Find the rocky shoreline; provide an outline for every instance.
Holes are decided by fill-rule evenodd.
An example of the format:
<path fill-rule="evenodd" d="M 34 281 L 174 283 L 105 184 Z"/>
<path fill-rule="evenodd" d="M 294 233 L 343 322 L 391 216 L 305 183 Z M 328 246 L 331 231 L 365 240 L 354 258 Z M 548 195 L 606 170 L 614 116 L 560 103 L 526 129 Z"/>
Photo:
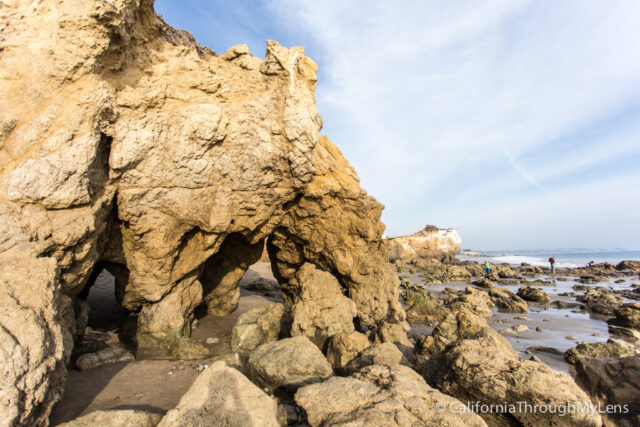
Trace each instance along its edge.
<path fill-rule="evenodd" d="M 481 266 L 454 258 L 461 241 L 456 231 L 429 226 L 414 235 L 391 239 L 383 237 L 382 205 L 362 189 L 357 174 L 334 143 L 319 134 L 324 121 L 315 107 L 316 65 L 300 47 L 287 48 L 268 40 L 264 61 L 252 55 L 244 44 L 220 54 L 198 44 L 189 33 L 171 28 L 153 11 L 153 0 L 0 2 L 0 370 L 0 426 L 179 426 L 202 425 L 254 426 L 387 425 L 599 425 L 639 423 L 638 364 L 639 313 L 638 288 L 627 279 L 638 277 L 639 262 L 559 272 L 553 276 L 540 267 L 499 265 L 487 276 Z M 610 342 L 583 342 L 562 355 L 575 366 L 576 378 L 547 366 L 537 354 L 554 354 L 554 348 L 516 349 L 527 324 L 498 325 L 498 313 L 506 313 L 523 323 L 545 311 L 565 310 L 601 316 L 608 322 Z M 624 413 L 602 413 L 593 407 L 600 403 L 626 408 Z M 563 295 L 554 294 L 560 283 L 573 284 Z M 610 282 L 619 280 L 630 285 L 611 289 Z"/>

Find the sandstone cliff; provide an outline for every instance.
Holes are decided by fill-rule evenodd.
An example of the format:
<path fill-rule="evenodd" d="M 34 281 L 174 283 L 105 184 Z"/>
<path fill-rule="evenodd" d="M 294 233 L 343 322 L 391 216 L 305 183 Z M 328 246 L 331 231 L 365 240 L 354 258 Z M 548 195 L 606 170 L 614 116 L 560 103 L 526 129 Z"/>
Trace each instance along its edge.
<path fill-rule="evenodd" d="M 461 239 L 456 230 L 450 229 L 438 229 L 437 227 L 428 225 L 424 229 L 417 232 L 412 235 L 392 238 L 389 239 L 390 253 L 390 261 L 415 262 L 433 260 L 441 260 L 445 258 L 454 257 L 461 244 Z"/>
<path fill-rule="evenodd" d="M 358 323 L 389 339 L 402 339 L 405 315 L 398 302 L 397 279 L 389 262 L 380 214 L 383 207 L 360 188 L 358 177 L 334 144 L 318 134 L 323 122 L 315 107 L 316 64 L 299 47 L 287 49 L 269 40 L 265 61 L 252 56 L 243 44 L 219 55 L 197 44 L 189 34 L 169 28 L 154 12 L 152 0 L 14 0 L 0 4 L 0 299 L 0 365 L 4 373 L 0 383 L 0 418 L 4 424 L 46 424 L 51 407 L 59 399 L 75 334 L 83 332 L 74 315 L 74 301 L 86 294 L 97 272 L 106 267 L 116 278 L 118 299 L 137 317 L 137 345 L 170 347 L 189 335 L 194 309 L 203 302 L 213 314 L 224 314 L 234 309 L 238 299 L 237 283 L 248 266 L 259 258 L 266 239 L 274 271 L 290 305 L 300 300 L 295 273 L 308 262 L 333 275 L 356 307 Z"/>

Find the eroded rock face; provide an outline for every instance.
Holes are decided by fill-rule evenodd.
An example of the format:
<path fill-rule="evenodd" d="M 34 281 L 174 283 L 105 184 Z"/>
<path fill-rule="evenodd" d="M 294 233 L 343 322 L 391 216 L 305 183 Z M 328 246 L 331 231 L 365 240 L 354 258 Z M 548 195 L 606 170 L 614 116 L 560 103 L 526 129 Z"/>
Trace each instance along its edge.
<path fill-rule="evenodd" d="M 332 274 L 356 306 L 358 322 L 373 330 L 405 331 L 405 315 L 398 301 L 398 280 L 389 262 L 380 215 L 383 207 L 360 188 L 358 177 L 337 148 L 326 138 L 317 136 L 323 122 L 315 107 L 316 64 L 299 48 L 287 49 L 269 40 L 264 62 L 252 56 L 245 45 L 235 46 L 221 56 L 197 44 L 189 34 L 169 28 L 154 12 L 152 0 L 83 1 L 73 0 L 3 3 L 0 12 L 0 255 L 35 270 L 29 274 L 28 303 L 5 307 L 1 326 L 9 332 L 11 318 L 20 318 L 26 332 L 8 333 L 1 362 L 10 374 L 3 378 L 3 393 L 10 403 L 0 409 L 10 422 L 33 424 L 45 419 L 59 393 L 76 326 L 66 307 L 73 304 L 67 299 L 81 296 L 102 267 L 116 276 L 117 295 L 124 307 L 137 313 L 138 346 L 176 347 L 189 333 L 195 307 L 204 302 L 212 314 L 227 314 L 237 303 L 237 281 L 267 238 L 274 272 L 293 305 L 292 280 L 307 261 Z M 25 282 L 25 273 L 3 277 L 2 292 L 8 295 Z M 14 364 L 28 350 L 29 360 Z"/>
<path fill-rule="evenodd" d="M 232 351 L 236 352 L 251 351 L 263 344 L 276 340 L 290 322 L 288 319 L 289 315 L 284 304 L 274 303 L 252 309 L 241 315 L 233 328 L 231 338 L 231 345 Z"/>
<path fill-rule="evenodd" d="M 131 409 L 121 409 L 119 410 L 104 410 L 96 411 L 66 423 L 60 424 L 60 427 L 92 427 L 97 426 L 120 427 L 156 427 L 162 418 L 161 414 L 154 413 L 141 410 Z"/>
<path fill-rule="evenodd" d="M 295 395 L 296 402 L 306 411 L 309 423 L 313 426 L 326 425 L 375 426 L 412 426 L 417 425 L 432 426 L 455 425 L 476 426 L 486 426 L 485 422 L 477 415 L 470 411 L 458 411 L 463 407 L 463 403 L 432 388 L 415 372 L 407 367 L 399 365 L 386 366 L 374 365 L 365 368 L 350 377 L 334 377 L 322 383 L 306 386 L 298 390 Z"/>
<path fill-rule="evenodd" d="M 439 229 L 434 226 L 428 225 L 424 229 L 417 232 L 412 235 L 392 238 L 389 239 L 390 249 L 390 256 L 392 261 L 400 261 L 405 263 L 414 262 L 422 262 L 430 260 L 439 260 L 449 257 L 454 257 L 461 244 L 461 239 L 456 230 L 450 229 Z"/>

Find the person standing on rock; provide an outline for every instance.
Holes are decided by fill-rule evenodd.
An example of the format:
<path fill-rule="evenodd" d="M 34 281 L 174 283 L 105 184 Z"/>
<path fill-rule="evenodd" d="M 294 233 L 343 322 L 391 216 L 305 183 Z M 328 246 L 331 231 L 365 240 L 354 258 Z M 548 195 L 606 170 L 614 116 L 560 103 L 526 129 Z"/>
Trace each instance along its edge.
<path fill-rule="evenodd" d="M 489 262 L 487 261 L 486 260 L 485 265 L 486 273 L 489 274 L 491 273 L 491 266 Z"/>
<path fill-rule="evenodd" d="M 550 257 L 548 261 L 549 261 L 551 269 L 551 273 L 554 274 L 555 274 L 555 261 L 554 257 Z"/>

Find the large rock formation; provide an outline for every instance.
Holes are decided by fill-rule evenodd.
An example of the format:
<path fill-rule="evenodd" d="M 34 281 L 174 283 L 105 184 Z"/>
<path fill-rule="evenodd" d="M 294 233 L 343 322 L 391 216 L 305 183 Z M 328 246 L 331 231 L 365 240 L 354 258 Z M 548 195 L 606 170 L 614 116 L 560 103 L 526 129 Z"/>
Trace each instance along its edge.
<path fill-rule="evenodd" d="M 179 345 L 189 333 L 195 307 L 204 302 L 215 315 L 230 312 L 237 304 L 237 283 L 247 266 L 258 258 L 265 238 L 274 271 L 290 305 L 298 300 L 294 277 L 306 262 L 334 275 L 344 293 L 355 303 L 357 323 L 385 337 L 385 330 L 403 334 L 405 314 L 398 302 L 397 278 L 389 262 L 380 215 L 383 207 L 360 188 L 357 175 L 334 144 L 318 134 L 323 122 L 315 107 L 316 64 L 299 48 L 287 49 L 270 40 L 264 61 L 252 56 L 245 45 L 235 46 L 221 56 L 197 44 L 189 34 L 169 28 L 154 12 L 152 0 L 47 0 L 2 2 L 0 14 L 0 259 L 3 263 L 0 296 L 4 299 L 0 324 L 2 377 L 0 416 L 6 423 L 44 424 L 52 405 L 59 399 L 75 331 L 73 299 L 85 295 L 100 270 L 106 267 L 116 278 L 116 293 L 123 305 L 137 316 L 138 345 L 168 347 Z"/>
<path fill-rule="evenodd" d="M 450 229 L 440 229 L 434 226 L 428 225 L 423 229 L 417 232 L 412 235 L 392 238 L 389 239 L 391 261 L 416 262 L 432 260 L 440 260 L 455 256 L 461 244 L 461 239 L 456 230 Z"/>

